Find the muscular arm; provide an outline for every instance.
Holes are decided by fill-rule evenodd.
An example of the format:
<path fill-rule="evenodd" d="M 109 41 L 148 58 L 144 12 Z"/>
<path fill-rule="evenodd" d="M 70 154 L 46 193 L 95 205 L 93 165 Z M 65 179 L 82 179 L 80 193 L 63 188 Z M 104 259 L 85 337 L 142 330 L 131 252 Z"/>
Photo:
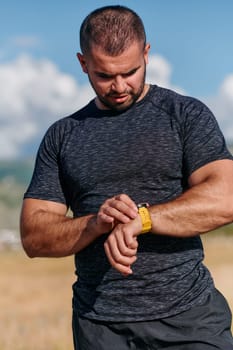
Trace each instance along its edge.
<path fill-rule="evenodd" d="M 220 160 L 208 164 L 195 171 L 189 178 L 190 189 L 183 193 L 179 198 L 164 204 L 152 206 L 150 210 L 152 221 L 152 232 L 170 236 L 183 237 L 192 236 L 209 231 L 233 221 L 233 161 L 229 160 Z"/>
<path fill-rule="evenodd" d="M 33 199 L 25 199 L 23 204 L 20 223 L 21 235 L 22 243 L 27 254 L 31 257 L 61 257 L 71 255 L 81 250 L 93 241 L 104 232 L 104 229 L 108 229 L 107 225 L 98 228 L 94 214 L 75 219 L 70 218 L 66 216 L 67 209 L 65 205 L 58 203 L 48 201 Z"/>

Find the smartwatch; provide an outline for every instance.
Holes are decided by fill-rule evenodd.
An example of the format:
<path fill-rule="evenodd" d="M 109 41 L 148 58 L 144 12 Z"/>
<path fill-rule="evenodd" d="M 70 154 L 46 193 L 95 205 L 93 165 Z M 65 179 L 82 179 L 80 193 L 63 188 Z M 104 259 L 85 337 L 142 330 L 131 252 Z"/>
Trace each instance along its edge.
<path fill-rule="evenodd" d="M 141 233 L 145 233 L 150 232 L 152 227 L 152 223 L 150 215 L 148 208 L 149 205 L 146 203 L 141 203 L 137 205 L 138 209 L 138 212 L 141 218 L 142 222 L 142 229 Z"/>

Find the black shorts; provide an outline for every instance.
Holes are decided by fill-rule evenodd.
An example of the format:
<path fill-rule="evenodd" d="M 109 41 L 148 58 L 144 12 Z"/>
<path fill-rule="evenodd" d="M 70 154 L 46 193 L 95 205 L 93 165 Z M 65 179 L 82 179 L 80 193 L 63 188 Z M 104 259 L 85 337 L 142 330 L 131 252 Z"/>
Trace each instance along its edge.
<path fill-rule="evenodd" d="M 75 350 L 127 350 L 131 349 L 138 350 L 215 350 L 233 350 L 233 340 L 230 328 L 231 326 L 231 313 L 225 298 L 215 289 L 204 305 L 195 307 L 187 311 L 174 316 L 158 320 L 144 322 L 114 323 L 98 322 L 78 317 L 74 311 L 73 316 L 73 331 Z"/>

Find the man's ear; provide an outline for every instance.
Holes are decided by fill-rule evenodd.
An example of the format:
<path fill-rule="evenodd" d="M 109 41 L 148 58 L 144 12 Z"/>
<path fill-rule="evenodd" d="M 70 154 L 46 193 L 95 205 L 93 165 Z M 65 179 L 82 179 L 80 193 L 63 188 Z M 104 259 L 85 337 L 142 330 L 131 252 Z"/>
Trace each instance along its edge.
<path fill-rule="evenodd" d="M 79 61 L 81 66 L 84 73 L 88 73 L 86 63 L 86 61 L 83 54 L 79 53 L 77 53 L 77 57 Z"/>
<path fill-rule="evenodd" d="M 148 60 L 150 48 L 150 45 L 151 44 L 147 43 L 144 49 L 144 55 L 145 63 L 148 64 Z"/>

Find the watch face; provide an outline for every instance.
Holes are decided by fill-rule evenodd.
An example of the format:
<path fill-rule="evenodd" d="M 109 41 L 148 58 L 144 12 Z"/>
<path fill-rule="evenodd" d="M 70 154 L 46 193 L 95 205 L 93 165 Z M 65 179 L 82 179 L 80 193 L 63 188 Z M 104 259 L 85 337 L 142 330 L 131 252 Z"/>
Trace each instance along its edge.
<path fill-rule="evenodd" d="M 136 206 L 139 208 L 144 208 L 142 207 L 148 208 L 149 204 L 148 206 L 148 203 L 140 203 Z"/>

